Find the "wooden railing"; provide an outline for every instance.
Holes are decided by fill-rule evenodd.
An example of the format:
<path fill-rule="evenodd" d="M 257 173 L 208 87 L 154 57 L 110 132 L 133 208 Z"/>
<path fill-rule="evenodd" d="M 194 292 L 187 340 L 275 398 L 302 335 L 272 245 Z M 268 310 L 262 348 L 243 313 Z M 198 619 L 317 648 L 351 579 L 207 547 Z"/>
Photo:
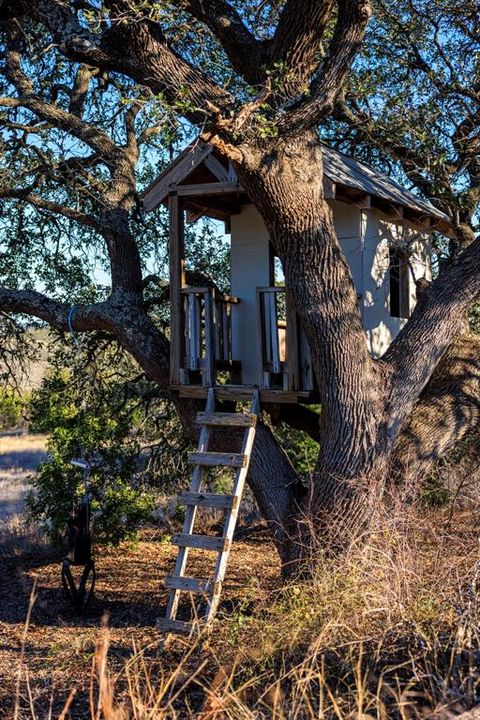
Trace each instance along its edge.
<path fill-rule="evenodd" d="M 195 381 L 195 376 L 200 376 L 202 385 L 211 386 L 215 385 L 218 369 L 233 367 L 232 347 L 231 306 L 239 302 L 238 298 L 219 294 L 213 287 L 182 288 L 181 292 L 184 298 L 184 338 L 183 349 L 184 365 L 180 373 L 180 382 L 185 385 Z"/>
<path fill-rule="evenodd" d="M 279 299 L 284 300 L 284 287 L 267 287 L 257 289 L 259 320 L 260 368 L 262 373 L 263 383 L 266 387 L 271 387 L 273 383 L 273 375 L 283 375 L 282 386 L 286 385 L 286 353 L 285 335 L 286 323 L 284 319 L 281 328 L 279 314 Z"/>
<path fill-rule="evenodd" d="M 285 390 L 312 390 L 314 386 L 310 352 L 305 335 L 284 287 L 266 287 L 257 289 L 259 329 L 260 371 L 263 386 L 267 388 L 279 387 Z"/>

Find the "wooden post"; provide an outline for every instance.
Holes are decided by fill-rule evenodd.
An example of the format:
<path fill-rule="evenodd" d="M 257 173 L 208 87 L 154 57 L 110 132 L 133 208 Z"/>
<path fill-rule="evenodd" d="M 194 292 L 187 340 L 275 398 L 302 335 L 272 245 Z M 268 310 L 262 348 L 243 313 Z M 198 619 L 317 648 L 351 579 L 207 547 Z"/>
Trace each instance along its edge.
<path fill-rule="evenodd" d="M 298 320 L 291 292 L 288 287 L 285 287 L 286 317 L 286 336 L 287 356 L 288 390 L 302 390 L 300 379 L 299 357 L 300 351 L 299 343 Z"/>
<path fill-rule="evenodd" d="M 204 305 L 205 321 L 205 365 L 202 377 L 203 385 L 210 387 L 214 386 L 216 378 L 215 359 L 215 343 L 214 339 L 217 331 L 213 310 L 215 302 L 215 291 L 212 287 L 204 296 L 205 306 Z"/>
<path fill-rule="evenodd" d="M 270 341 L 271 346 L 272 366 L 272 372 L 276 374 L 281 372 L 279 341 L 278 314 L 277 303 L 277 296 L 276 292 L 272 291 L 266 293 L 266 298 L 268 298 L 269 308 Z"/>
<path fill-rule="evenodd" d="M 170 384 L 180 384 L 180 372 L 183 366 L 184 342 L 184 323 L 183 300 L 181 290 L 185 285 L 184 256 L 184 226 L 183 209 L 176 194 L 171 194 L 168 201 L 169 213 L 169 263 L 170 285 Z"/>

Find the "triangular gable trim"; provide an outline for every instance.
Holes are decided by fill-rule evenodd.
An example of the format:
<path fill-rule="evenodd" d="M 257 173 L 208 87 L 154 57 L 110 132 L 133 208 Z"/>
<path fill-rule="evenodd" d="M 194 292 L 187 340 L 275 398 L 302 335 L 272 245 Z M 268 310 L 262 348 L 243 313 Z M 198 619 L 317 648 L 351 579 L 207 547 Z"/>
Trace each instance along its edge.
<path fill-rule="evenodd" d="M 184 180 L 213 152 L 213 147 L 199 140 L 186 148 L 151 184 L 146 190 L 143 195 L 143 208 L 146 213 L 158 207 L 166 198 L 171 190 Z"/>

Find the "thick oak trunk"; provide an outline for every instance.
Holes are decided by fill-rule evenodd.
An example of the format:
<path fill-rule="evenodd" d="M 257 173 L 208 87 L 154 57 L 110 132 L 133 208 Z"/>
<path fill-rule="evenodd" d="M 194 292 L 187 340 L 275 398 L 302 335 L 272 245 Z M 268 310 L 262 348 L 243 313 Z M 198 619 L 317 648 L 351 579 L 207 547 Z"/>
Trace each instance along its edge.
<path fill-rule="evenodd" d="M 371 359 L 368 349 L 350 269 L 337 239 L 330 209 L 323 195 L 321 147 L 313 136 L 304 136 L 271 151 L 247 154 L 246 168 L 238 167 L 239 176 L 264 218 L 273 245 L 283 264 L 284 274 L 309 342 L 322 403 L 319 432 L 321 450 L 311 490 L 298 506 L 298 536 L 303 544 L 309 544 L 309 537 L 318 530 L 324 536 L 331 523 L 324 520 L 336 509 L 341 507 L 343 516 L 350 523 L 360 515 L 366 488 L 375 477 L 376 495 L 380 493 L 385 477 L 391 440 L 384 431 L 387 402 L 386 372 L 382 363 Z"/>

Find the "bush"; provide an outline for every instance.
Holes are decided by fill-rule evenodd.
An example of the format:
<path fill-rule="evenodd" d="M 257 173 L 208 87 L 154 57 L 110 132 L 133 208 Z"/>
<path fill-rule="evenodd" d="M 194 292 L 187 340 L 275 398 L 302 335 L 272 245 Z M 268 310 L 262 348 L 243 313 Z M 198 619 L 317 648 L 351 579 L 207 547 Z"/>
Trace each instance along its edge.
<path fill-rule="evenodd" d="M 275 433 L 285 450 L 297 473 L 307 479 L 313 472 L 318 458 L 319 450 L 319 444 L 306 433 L 293 428 L 283 423 L 275 428 Z M 312 404 L 311 409 L 316 412 L 320 412 L 320 406 Z"/>
<path fill-rule="evenodd" d="M 30 517 L 42 523 L 55 543 L 61 539 L 73 504 L 80 502 L 85 493 L 82 470 L 71 465 L 72 458 L 83 456 L 92 466 L 89 482 L 95 542 L 115 544 L 125 539 L 134 539 L 141 524 L 150 517 L 155 505 L 155 493 L 143 483 L 141 474 L 137 472 L 138 442 L 129 435 L 136 418 L 136 407 L 133 401 L 123 400 L 124 383 L 116 381 L 100 382 L 92 370 L 87 371 L 81 383 L 65 368 L 57 367 L 44 380 L 39 390 L 33 392 L 30 404 L 30 430 L 52 433 L 48 445 L 48 459 L 30 479 L 31 489 L 27 499 L 27 506 Z"/>
<path fill-rule="evenodd" d="M 22 418 L 22 413 L 24 405 L 24 400 L 14 392 L 4 389 L 0 389 L 0 430 L 7 430 L 18 426 Z"/>

